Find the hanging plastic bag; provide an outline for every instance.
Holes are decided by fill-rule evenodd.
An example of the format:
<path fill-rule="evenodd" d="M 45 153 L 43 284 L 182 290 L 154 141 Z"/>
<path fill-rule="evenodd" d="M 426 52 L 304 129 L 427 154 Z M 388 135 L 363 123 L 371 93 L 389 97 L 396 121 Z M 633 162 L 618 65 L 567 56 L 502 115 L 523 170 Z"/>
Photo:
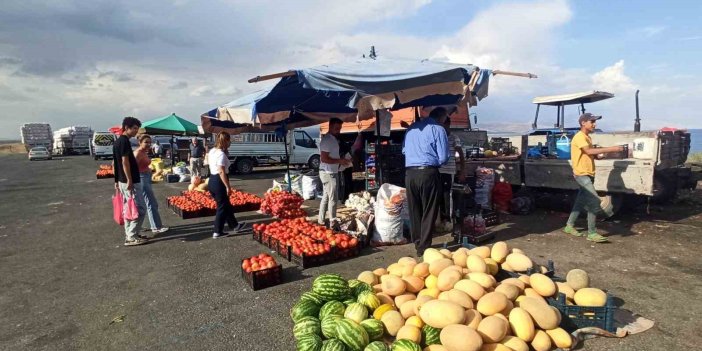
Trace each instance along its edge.
<path fill-rule="evenodd" d="M 494 185 L 492 192 L 492 197 L 494 208 L 499 211 L 504 212 L 508 212 L 510 209 L 510 202 L 513 196 L 512 189 L 510 184 L 505 182 L 499 182 Z"/>
<path fill-rule="evenodd" d="M 113 218 L 115 222 L 119 225 L 124 225 L 123 200 L 123 196 L 120 191 L 116 188 L 115 193 L 112 197 L 113 211 Z"/>
<path fill-rule="evenodd" d="M 135 193 L 133 190 L 127 200 L 126 206 L 124 209 L 124 220 L 129 221 L 134 221 L 138 219 L 139 217 L 138 209 L 136 204 L 135 197 Z"/>

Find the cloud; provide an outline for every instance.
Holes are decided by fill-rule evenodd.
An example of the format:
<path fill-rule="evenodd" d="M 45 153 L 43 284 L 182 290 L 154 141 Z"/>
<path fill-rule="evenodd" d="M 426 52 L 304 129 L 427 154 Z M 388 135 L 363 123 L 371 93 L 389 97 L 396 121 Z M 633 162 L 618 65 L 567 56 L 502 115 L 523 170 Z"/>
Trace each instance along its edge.
<path fill-rule="evenodd" d="M 203 86 L 200 86 L 191 91 L 189 95 L 196 97 L 234 97 L 243 93 L 241 89 L 231 86 L 223 87 L 214 87 L 207 85 Z"/>
<path fill-rule="evenodd" d="M 685 36 L 687 37 L 683 37 L 675 38 L 676 41 L 693 41 L 702 39 L 702 36 Z"/>
<path fill-rule="evenodd" d="M 643 27 L 639 28 L 636 28 L 631 31 L 632 34 L 638 35 L 642 35 L 646 37 L 653 37 L 661 33 L 667 29 L 667 26 L 659 25 L 652 25 Z"/>
<path fill-rule="evenodd" d="M 184 89 L 188 87 L 188 83 L 184 81 L 180 81 L 168 87 L 168 89 L 175 90 Z"/>
<path fill-rule="evenodd" d="M 602 90 L 615 93 L 623 93 L 630 92 L 636 89 L 638 87 L 633 82 L 631 78 L 624 73 L 624 60 L 620 60 L 613 65 L 606 67 L 592 76 L 593 89 Z"/>

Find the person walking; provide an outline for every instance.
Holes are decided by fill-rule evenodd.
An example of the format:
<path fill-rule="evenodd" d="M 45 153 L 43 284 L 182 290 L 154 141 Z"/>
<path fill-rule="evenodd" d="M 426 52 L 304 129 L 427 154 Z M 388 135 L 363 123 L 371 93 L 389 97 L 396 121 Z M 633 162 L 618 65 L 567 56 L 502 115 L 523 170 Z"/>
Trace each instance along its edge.
<path fill-rule="evenodd" d="M 210 175 L 208 185 L 209 190 L 216 202 L 216 214 L 214 222 L 214 232 L 212 237 L 215 238 L 228 234 L 224 232 L 225 221 L 234 234 L 236 234 L 247 231 L 247 224 L 238 222 L 234 214 L 234 210 L 229 198 L 232 191 L 229 181 L 228 175 L 230 163 L 227 154 L 231 141 L 230 135 L 226 132 L 221 132 L 217 137 L 215 145 L 208 153 L 208 160 L 210 171 Z"/>
<path fill-rule="evenodd" d="M 427 117 L 413 123 L 407 130 L 403 144 L 403 153 L 405 157 L 405 166 L 406 172 L 405 181 L 410 220 L 410 227 L 411 239 L 414 243 L 418 256 L 423 255 L 424 251 L 431 246 L 434 224 L 438 215 L 441 192 L 441 184 L 439 167 L 448 161 L 449 153 L 449 146 L 446 131 L 437 121 L 447 117 L 447 110 L 441 106 L 433 109 Z"/>
<path fill-rule="evenodd" d="M 465 180 L 464 168 L 465 160 L 461 140 L 450 132 L 451 120 L 448 116 L 439 122 L 444 128 L 447 134 L 447 138 L 449 147 L 449 154 L 448 161 L 439 168 L 442 192 L 442 198 L 440 202 L 440 219 L 445 228 L 444 229 L 452 230 L 452 189 L 454 178 L 458 178 L 461 183 Z M 456 154 L 458 154 L 458 164 L 456 161 Z"/>
<path fill-rule="evenodd" d="M 349 166 L 351 162 L 340 157 L 339 143 L 338 138 L 340 134 L 343 122 L 337 118 L 332 118 L 329 122 L 329 131 L 321 138 L 320 147 L 320 159 L 319 176 L 323 186 L 323 192 L 318 215 L 318 223 L 321 225 L 326 225 L 327 214 L 329 217 L 329 228 L 334 227 L 336 220 L 336 212 L 339 189 L 339 165 Z"/>
<path fill-rule="evenodd" d="M 202 168 L 203 166 L 203 158 L 205 154 L 205 149 L 202 143 L 194 136 L 190 145 L 190 160 L 191 176 L 194 177 L 196 176 L 201 177 L 203 176 Z"/>
<path fill-rule="evenodd" d="M 596 228 L 596 220 L 597 214 L 601 213 L 610 218 L 613 214 L 613 208 L 611 204 L 602 209 L 601 201 L 594 187 L 595 169 L 595 158 L 599 158 L 601 154 L 626 151 L 626 146 L 619 146 L 599 148 L 593 147 L 590 135 L 596 128 L 596 121 L 602 118 L 602 116 L 596 116 L 590 113 L 584 113 L 579 118 L 580 131 L 571 139 L 571 159 L 574 177 L 579 189 L 574 205 L 563 232 L 580 237 L 584 235 L 574 228 L 575 223 L 582 211 L 587 211 L 587 223 L 588 227 L 587 240 L 599 243 L 608 242 L 607 238 L 597 233 Z"/>
<path fill-rule="evenodd" d="M 144 244 L 149 240 L 139 234 L 141 229 L 146 211 L 138 167 L 138 166 L 131 147 L 130 139 L 136 136 L 141 125 L 140 121 L 133 117 L 124 117 L 122 124 L 122 133 L 113 146 L 113 168 L 115 172 L 115 189 L 119 191 L 124 199 L 122 208 L 126 209 L 129 198 L 133 198 L 136 204 L 138 212 L 138 218 L 135 220 L 124 220 L 124 225 L 126 238 L 124 246 L 132 246 Z"/>
<path fill-rule="evenodd" d="M 154 157 L 159 158 L 161 157 L 161 146 L 158 140 L 155 140 L 153 141 L 152 152 L 154 156 Z"/>
<path fill-rule="evenodd" d="M 148 152 L 151 148 L 152 140 L 151 136 L 145 134 L 138 136 L 139 146 L 134 152 L 139 171 L 142 188 L 143 196 L 149 221 L 151 225 L 151 230 L 154 236 L 165 232 L 169 230 L 169 228 L 162 225 L 162 221 L 158 209 L 158 203 L 152 188 L 152 172 L 150 168 L 151 161 L 148 156 Z"/>

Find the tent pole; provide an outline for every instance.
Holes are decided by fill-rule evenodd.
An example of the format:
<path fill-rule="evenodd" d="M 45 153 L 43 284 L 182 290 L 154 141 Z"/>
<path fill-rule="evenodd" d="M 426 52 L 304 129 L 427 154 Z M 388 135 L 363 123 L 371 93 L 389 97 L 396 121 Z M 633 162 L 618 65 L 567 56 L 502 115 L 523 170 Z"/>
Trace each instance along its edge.
<path fill-rule="evenodd" d="M 283 124 L 282 128 L 285 153 L 286 161 L 286 175 L 287 179 L 286 179 L 288 186 L 288 192 L 292 194 L 292 188 L 290 172 L 290 166 L 288 148 L 287 131 L 284 125 Z"/>
<path fill-rule="evenodd" d="M 376 186 L 379 188 L 381 184 L 378 182 L 382 180 L 382 167 L 379 167 L 381 158 L 379 151 L 380 151 L 380 115 L 379 110 L 375 110 L 376 137 L 376 145 L 375 150 L 376 158 L 375 162 L 376 166 Z"/>

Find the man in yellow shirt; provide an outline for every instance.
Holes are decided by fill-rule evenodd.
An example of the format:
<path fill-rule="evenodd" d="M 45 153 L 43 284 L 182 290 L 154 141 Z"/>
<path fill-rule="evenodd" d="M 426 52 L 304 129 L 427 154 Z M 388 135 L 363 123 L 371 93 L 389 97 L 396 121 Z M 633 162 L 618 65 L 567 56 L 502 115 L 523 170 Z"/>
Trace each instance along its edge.
<path fill-rule="evenodd" d="M 580 131 L 575 135 L 571 141 L 571 160 L 573 169 L 574 177 L 579 186 L 579 190 L 571 213 L 568 219 L 566 226 L 562 231 L 577 236 L 583 236 L 583 234 L 577 231 L 574 227 L 575 222 L 583 210 L 587 210 L 587 216 L 588 230 L 587 239 L 591 241 L 601 243 L 609 240 L 596 232 L 596 217 L 598 213 L 603 212 L 607 218 L 613 216 L 612 205 L 602 209 L 600 199 L 594 187 L 595 165 L 594 160 L 602 154 L 609 153 L 621 152 L 625 150 L 625 146 L 619 146 L 600 148 L 593 147 L 592 141 L 590 135 L 596 128 L 596 121 L 602 118 L 601 116 L 596 116 L 590 113 L 584 113 L 579 118 Z"/>

